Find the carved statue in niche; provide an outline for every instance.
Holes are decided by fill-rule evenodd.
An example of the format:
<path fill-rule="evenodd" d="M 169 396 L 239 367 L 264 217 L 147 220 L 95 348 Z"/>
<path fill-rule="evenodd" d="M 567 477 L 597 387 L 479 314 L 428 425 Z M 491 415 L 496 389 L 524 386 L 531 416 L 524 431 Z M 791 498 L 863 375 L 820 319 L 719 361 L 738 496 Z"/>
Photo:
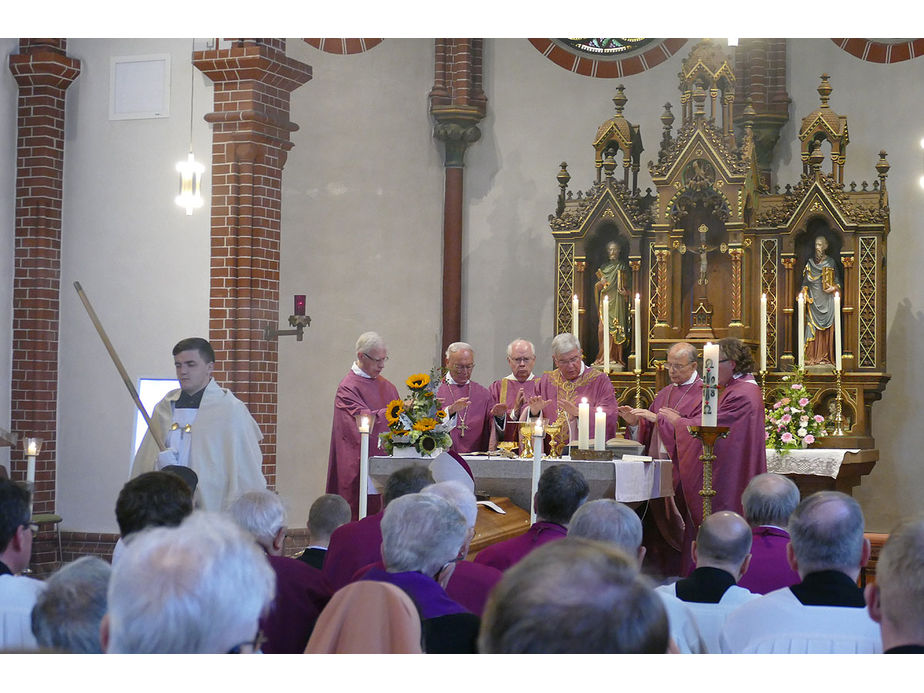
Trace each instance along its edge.
<path fill-rule="evenodd" d="M 837 265 L 834 259 L 828 254 L 829 242 L 825 235 L 819 234 L 814 237 L 814 255 L 807 259 L 803 272 L 801 291 L 805 298 L 806 312 L 804 333 L 805 345 L 805 365 L 831 364 L 835 363 L 834 314 L 834 292 L 842 290 L 837 275 Z"/>
<path fill-rule="evenodd" d="M 599 319 L 598 328 L 598 340 L 599 346 L 595 364 L 603 364 L 605 338 L 610 340 L 610 360 L 624 366 L 624 347 L 628 340 L 629 322 L 629 291 L 627 287 L 629 274 L 628 266 L 621 256 L 619 245 L 616 241 L 609 241 L 606 246 L 608 261 L 596 270 L 597 281 L 594 286 L 594 292 Z M 604 313 L 604 296 L 608 299 L 608 312 Z"/>

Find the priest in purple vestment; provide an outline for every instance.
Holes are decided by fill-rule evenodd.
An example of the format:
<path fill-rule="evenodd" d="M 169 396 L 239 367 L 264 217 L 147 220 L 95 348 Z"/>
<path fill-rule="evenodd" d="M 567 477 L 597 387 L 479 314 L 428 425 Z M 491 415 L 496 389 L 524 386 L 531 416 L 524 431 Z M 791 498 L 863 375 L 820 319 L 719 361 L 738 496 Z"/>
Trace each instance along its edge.
<path fill-rule="evenodd" d="M 555 370 L 543 374 L 537 386 L 537 395 L 529 400 L 528 416 L 531 420 L 541 412 L 543 419 L 551 423 L 560 419 L 570 424 L 562 430 L 570 430 L 570 434 L 576 443 L 577 431 L 578 405 L 584 397 L 590 406 L 589 435 L 592 441 L 595 435 L 595 411 L 599 406 L 606 415 L 606 439 L 613 437 L 617 432 L 619 411 L 612 384 L 608 376 L 602 372 L 588 367 L 583 363 L 581 347 L 577 338 L 572 333 L 561 333 L 554 338 L 551 345 Z"/>
<path fill-rule="evenodd" d="M 497 437 L 502 440 L 513 442 L 519 442 L 519 419 L 523 406 L 529 399 L 537 394 L 536 387 L 539 381 L 532 373 L 535 363 L 535 349 L 531 342 L 521 339 L 516 339 L 508 345 L 506 357 L 511 370 L 510 374 L 492 383 L 489 390 L 494 403 L 501 403 L 505 405 L 505 418 L 502 437 L 498 431 Z"/>
<path fill-rule="evenodd" d="M 350 370 L 339 384 L 335 397 L 326 492 L 338 494 L 347 500 L 351 507 L 352 519 L 358 519 L 359 497 L 360 436 L 356 416 L 366 416 L 370 417 L 369 457 L 384 453 L 379 446 L 379 434 L 389 430 L 385 413 L 388 403 L 399 398 L 397 390 L 391 382 L 380 375 L 388 358 L 384 340 L 376 332 L 366 332 L 359 337 L 356 344 L 356 358 Z M 368 513 L 373 514 L 382 508 L 379 494 L 369 494 L 367 504 Z"/>
<path fill-rule="evenodd" d="M 673 463 L 674 496 L 649 500 L 643 517 L 644 543 L 649 553 L 645 569 L 659 579 L 679 575 L 681 568 L 681 550 L 684 527 L 685 503 L 681 490 L 674 422 L 666 414 L 676 412 L 682 418 L 693 419 L 700 415 L 702 400 L 702 380 L 697 371 L 697 352 L 694 346 L 685 342 L 678 342 L 669 349 L 666 364 L 671 382 L 668 386 L 659 391 L 648 409 L 621 406 L 618 411 L 627 424 L 626 437 L 645 444 L 645 454 L 657 459 L 671 459 Z"/>
<path fill-rule="evenodd" d="M 492 428 L 496 426 L 495 417 L 503 417 L 506 412 L 506 407 L 500 404 L 496 404 L 488 390 L 471 379 L 474 366 L 474 352 L 472 346 L 464 342 L 456 342 L 449 345 L 445 353 L 447 373 L 444 381 L 437 390 L 437 398 L 442 402 L 444 409 L 454 423 L 454 428 L 449 432 L 453 442 L 453 450 L 460 454 L 472 452 L 485 452 L 489 450 L 492 434 Z M 500 427 L 504 423 L 501 418 Z"/>
<path fill-rule="evenodd" d="M 718 383 L 720 389 L 717 414 L 717 425 L 730 427 L 727 437 L 718 439 L 714 445 L 713 488 L 716 493 L 712 500 L 712 511 L 729 510 L 742 514 L 741 496 L 750 479 L 767 471 L 766 460 L 765 412 L 761 389 L 752 375 L 755 365 L 749 347 L 736 338 L 725 338 L 719 341 L 720 355 Z M 679 470 L 680 484 L 687 511 L 683 540 L 681 575 L 686 575 L 693 566 L 690 548 L 703 518 L 702 498 L 699 494 L 703 484 L 702 443 L 688 432 L 687 427 L 701 424 L 701 416 L 687 417 L 668 411 L 664 414 L 674 425 L 677 447 L 677 466 Z"/>

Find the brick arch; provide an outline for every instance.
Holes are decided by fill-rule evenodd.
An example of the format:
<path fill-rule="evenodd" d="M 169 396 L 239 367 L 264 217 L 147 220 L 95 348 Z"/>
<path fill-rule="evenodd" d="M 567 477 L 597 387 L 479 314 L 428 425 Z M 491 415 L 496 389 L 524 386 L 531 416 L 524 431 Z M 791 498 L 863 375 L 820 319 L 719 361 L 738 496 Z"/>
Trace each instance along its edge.
<path fill-rule="evenodd" d="M 924 55 L 924 38 L 912 39 L 894 42 L 883 42 L 860 38 L 835 38 L 830 39 L 843 50 L 860 59 L 868 62 L 888 64 L 912 59 Z"/>
<path fill-rule="evenodd" d="M 598 78 L 620 78 L 640 73 L 665 61 L 677 52 L 689 40 L 684 38 L 670 38 L 661 40 L 653 46 L 642 51 L 620 56 L 594 58 L 589 56 L 583 56 L 570 51 L 548 38 L 530 38 L 530 43 L 547 58 L 564 69 L 586 76 Z"/>
<path fill-rule="evenodd" d="M 342 55 L 362 53 L 371 49 L 384 41 L 380 38 L 304 38 L 303 40 L 310 45 L 325 52 Z"/>

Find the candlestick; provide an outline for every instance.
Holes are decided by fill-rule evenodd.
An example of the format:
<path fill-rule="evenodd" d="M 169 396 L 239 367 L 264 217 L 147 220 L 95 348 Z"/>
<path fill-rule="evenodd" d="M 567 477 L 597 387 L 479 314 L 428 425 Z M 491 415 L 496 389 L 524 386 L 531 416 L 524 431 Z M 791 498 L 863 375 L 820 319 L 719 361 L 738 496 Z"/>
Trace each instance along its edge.
<path fill-rule="evenodd" d="M 834 324 L 835 346 L 835 362 L 837 371 L 842 371 L 842 352 L 841 315 L 841 301 L 839 292 L 834 292 Z"/>
<path fill-rule="evenodd" d="M 601 321 L 603 326 L 602 334 L 603 344 L 603 359 L 604 373 L 609 373 L 610 352 L 609 309 L 609 300 L 608 295 L 603 295 L 603 308 L 601 317 Z"/>
<path fill-rule="evenodd" d="M 702 426 L 717 426 L 717 403 L 718 397 L 717 380 L 719 364 L 719 345 L 708 342 L 704 345 L 703 367 L 704 371 L 703 380 Z"/>
<path fill-rule="evenodd" d="M 541 468 L 541 460 L 543 448 L 543 440 L 544 434 L 541 419 L 533 426 L 533 452 L 531 476 L 531 524 L 535 523 L 537 518 L 536 507 L 536 499 Z"/>
<path fill-rule="evenodd" d="M 572 332 L 575 337 L 579 339 L 579 303 L 577 294 L 574 294 L 572 301 Z"/>
<path fill-rule="evenodd" d="M 842 424 L 843 420 L 842 415 L 842 374 L 840 368 L 836 372 L 836 400 L 835 423 L 835 430 L 833 434 L 835 436 L 843 436 L 844 434 Z"/>
<path fill-rule="evenodd" d="M 703 477 L 702 488 L 699 492 L 702 498 L 703 510 L 703 518 L 707 517 L 712 513 L 711 498 L 717 494 L 712 485 L 712 465 L 715 459 L 713 452 L 714 444 L 717 439 L 726 437 L 730 429 L 728 426 L 703 426 L 687 426 L 689 433 L 702 441 L 703 451 L 699 458 L 703 465 Z"/>
<path fill-rule="evenodd" d="M 583 397 L 578 407 L 578 449 L 585 450 L 589 449 L 589 404 L 586 397 Z"/>
<path fill-rule="evenodd" d="M 360 421 L 359 428 L 361 439 L 360 454 L 361 452 L 360 463 L 359 494 L 359 508 L 358 512 L 359 520 L 367 516 L 368 491 L 368 478 L 369 474 L 368 463 L 369 427 L 369 422 L 367 417 L 363 416 Z"/>
<path fill-rule="evenodd" d="M 597 407 L 595 415 L 594 446 L 594 450 L 601 451 L 605 450 L 606 432 L 606 422 L 607 418 L 606 414 L 601 407 Z"/>
<path fill-rule="evenodd" d="M 23 451 L 27 458 L 27 476 L 26 480 L 29 485 L 34 485 L 36 468 L 36 457 L 40 452 L 43 442 L 41 438 L 33 437 L 23 438 Z"/>
<path fill-rule="evenodd" d="M 767 299 L 766 294 L 761 294 L 760 307 L 760 372 L 766 371 L 767 365 Z"/>
<path fill-rule="evenodd" d="M 636 293 L 634 301 L 635 321 L 635 332 L 634 336 L 636 365 L 636 369 L 640 371 L 642 370 L 641 350 L 641 324 L 642 326 L 640 307 L 640 294 Z"/>
<path fill-rule="evenodd" d="M 800 368 L 804 368 L 805 336 L 805 295 L 801 291 L 798 296 L 798 364 Z"/>

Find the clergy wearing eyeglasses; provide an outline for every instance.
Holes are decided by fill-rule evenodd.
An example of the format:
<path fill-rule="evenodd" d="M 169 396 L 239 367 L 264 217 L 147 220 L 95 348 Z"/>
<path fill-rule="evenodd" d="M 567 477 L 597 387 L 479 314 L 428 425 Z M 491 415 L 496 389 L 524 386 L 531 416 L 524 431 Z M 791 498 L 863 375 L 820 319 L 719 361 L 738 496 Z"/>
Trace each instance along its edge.
<path fill-rule="evenodd" d="M 459 454 L 474 452 L 485 452 L 489 449 L 496 417 L 503 417 L 506 410 L 504 406 L 495 403 L 488 389 L 473 380 L 472 375 L 475 365 L 473 348 L 470 344 L 463 342 L 456 342 L 449 345 L 445 353 L 447 373 L 437 392 L 437 396 L 454 426 L 450 433 L 453 442 L 452 449 Z"/>
<path fill-rule="evenodd" d="M 498 438 L 509 441 L 517 441 L 520 414 L 526 402 L 536 394 L 536 387 L 539 381 L 533 373 L 536 358 L 533 344 L 527 340 L 517 339 L 508 344 L 506 354 L 511 373 L 491 384 L 489 391 L 494 402 L 505 406 L 503 423 L 497 422 L 503 434 L 498 431 Z"/>
<path fill-rule="evenodd" d="M 352 520 L 358 520 L 359 496 L 360 436 L 357 417 L 368 416 L 370 425 L 369 446 L 369 456 L 385 453 L 379 449 L 379 434 L 388 430 L 388 424 L 385 414 L 388 403 L 399 398 L 396 387 L 381 375 L 388 357 L 386 344 L 381 336 L 375 332 L 365 332 L 357 339 L 355 361 L 338 386 L 335 397 L 326 492 L 341 495 L 350 504 Z M 369 492 L 367 504 L 368 513 L 373 514 L 381 510 L 381 497 L 372 487 L 363 492 Z"/>

